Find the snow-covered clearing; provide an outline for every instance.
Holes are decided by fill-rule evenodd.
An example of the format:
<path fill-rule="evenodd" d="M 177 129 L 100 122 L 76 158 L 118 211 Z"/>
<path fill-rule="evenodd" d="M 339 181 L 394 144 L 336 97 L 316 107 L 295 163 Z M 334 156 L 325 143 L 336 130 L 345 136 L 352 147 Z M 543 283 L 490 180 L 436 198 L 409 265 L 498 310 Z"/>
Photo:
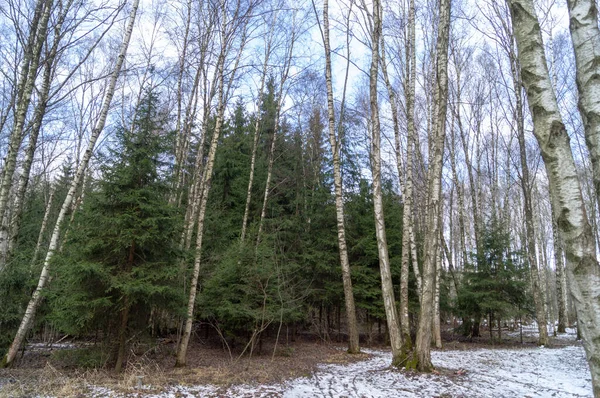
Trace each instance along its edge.
<path fill-rule="evenodd" d="M 373 355 L 371 359 L 346 365 L 323 365 L 310 377 L 295 379 L 282 384 L 270 385 L 220 387 L 216 386 L 174 386 L 160 393 L 147 389 L 138 390 L 130 395 L 156 398 L 195 397 L 404 397 L 454 397 L 592 397 L 591 379 L 582 345 L 559 348 L 489 349 L 434 351 L 432 357 L 434 365 L 440 369 L 440 374 L 419 374 L 390 369 L 391 356 L 390 352 L 365 350 Z M 123 396 L 102 388 L 93 388 L 95 397 L 106 397 Z"/>

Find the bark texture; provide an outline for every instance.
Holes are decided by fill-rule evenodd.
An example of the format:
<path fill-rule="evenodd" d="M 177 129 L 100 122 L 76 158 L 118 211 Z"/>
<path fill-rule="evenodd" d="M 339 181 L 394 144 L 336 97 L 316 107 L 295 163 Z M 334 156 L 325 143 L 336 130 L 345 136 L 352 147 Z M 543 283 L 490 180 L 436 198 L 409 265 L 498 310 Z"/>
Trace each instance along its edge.
<path fill-rule="evenodd" d="M 558 325 L 557 329 L 558 333 L 565 333 L 568 322 L 567 309 L 567 294 L 566 277 L 563 258 L 563 245 L 560 238 L 553 205 L 552 207 L 552 221 L 553 243 L 553 248 L 555 264 L 556 278 L 556 290 L 558 313 Z"/>
<path fill-rule="evenodd" d="M 6 253 L 8 235 L 9 217 L 8 207 L 10 194 L 13 186 L 13 178 L 17 163 L 17 156 L 22 143 L 25 130 L 25 124 L 31 100 L 42 52 L 53 7 L 53 0 L 38 0 L 36 4 L 33 18 L 26 47 L 24 49 L 24 57 L 18 79 L 17 91 L 16 112 L 14 116 L 14 124 L 10 135 L 8 148 L 2 172 L 2 179 L 0 183 L 0 244 L 2 254 Z M 6 258 L 4 254 L 0 258 L 0 270 L 5 267 Z"/>
<path fill-rule="evenodd" d="M 576 79 L 579 96 L 578 106 L 582 118 L 586 142 L 590 155 L 592 165 L 593 177 L 597 205 L 600 210 L 600 30 L 598 26 L 598 12 L 596 2 L 592 0 L 568 0 L 569 24 L 575 57 L 576 65 Z"/>
<path fill-rule="evenodd" d="M 511 69 L 513 76 L 513 82 L 516 100 L 515 109 L 516 111 L 517 137 L 519 148 L 521 170 L 520 183 L 524 201 L 523 205 L 524 209 L 527 256 L 530 267 L 534 301 L 539 335 L 538 340 L 538 345 L 548 345 L 548 339 L 546 312 L 544 308 L 544 299 L 540 273 L 536 253 L 534 219 L 531 194 L 532 192 L 532 182 L 530 178 L 525 139 L 523 104 L 521 92 L 521 79 L 517 67 L 517 60 L 511 57 Z"/>
<path fill-rule="evenodd" d="M 115 89 L 116 82 L 119 76 L 127 52 L 135 21 L 140 0 L 134 0 L 126 29 L 116 62 L 110 78 L 99 117 L 93 129 L 88 146 L 64 201 L 55 224 L 47 253 L 37 286 L 33 293 L 15 337 L 3 361 L 2 366 L 10 366 L 13 362 L 32 324 L 42 297 L 42 292 L 50 276 L 50 267 L 52 258 L 59 246 L 61 227 L 81 182 L 99 136 L 104 127 Z"/>
<path fill-rule="evenodd" d="M 403 345 L 402 352 L 402 357 L 406 356 L 412 348 L 412 343 L 410 333 L 408 302 L 408 288 L 410 251 L 410 234 L 412 230 L 412 203 L 413 199 L 412 166 L 412 142 L 415 128 L 414 123 L 415 62 L 414 49 L 414 0 L 411 0 L 409 13 L 408 38 L 406 49 L 406 56 L 407 62 L 405 80 L 407 131 L 406 172 L 402 171 L 402 154 L 398 108 L 398 101 L 387 71 L 384 42 L 382 37 L 381 44 L 382 48 L 381 55 L 381 66 L 391 106 L 396 151 L 398 179 L 403 197 L 403 222 L 400 291 L 399 321 Z"/>
<path fill-rule="evenodd" d="M 564 243 L 564 248 L 567 259 L 567 272 L 574 301 L 577 310 L 578 322 L 584 341 L 584 345 L 591 372 L 594 395 L 600 398 L 600 269 L 596 257 L 595 238 L 587 218 L 580 186 L 566 128 L 561 119 L 548 71 L 540 28 L 532 0 L 508 0 L 518 49 L 522 80 L 526 90 L 534 125 L 534 133 L 539 144 L 546 169 L 558 227 Z"/>
<path fill-rule="evenodd" d="M 212 171 L 214 164 L 220 133 L 222 129 L 225 108 L 223 71 L 224 69 L 225 55 L 222 49 L 217 66 L 219 75 L 218 99 L 217 114 L 214 131 L 212 136 L 206 165 L 200 185 L 199 204 L 197 224 L 197 231 L 194 266 L 188 299 L 185 327 L 182 337 L 177 350 L 176 366 L 181 367 L 186 366 L 186 362 L 187 350 L 192 331 L 195 305 L 201 262 L 201 253 L 204 233 L 204 225 L 209 192 L 212 180 Z"/>
<path fill-rule="evenodd" d="M 422 293 L 419 322 L 416 341 L 416 349 L 413 358 L 407 366 L 425 372 L 433 370 L 430 348 L 432 333 L 432 324 L 434 309 L 434 301 L 436 264 L 439 254 L 439 243 L 441 231 L 441 211 L 442 207 L 441 184 L 446 126 L 446 119 L 448 88 L 448 76 L 447 74 L 451 0 L 441 0 L 439 4 L 439 15 L 438 36 L 436 46 L 436 78 L 435 103 L 437 112 L 434 116 L 434 125 L 431 133 L 433 141 L 428 180 L 427 221 L 427 229 L 424 252 L 425 254 L 422 281 Z"/>
<path fill-rule="evenodd" d="M 346 315 L 348 326 L 348 353 L 356 353 L 360 352 L 358 327 L 356 316 L 355 304 L 351 278 L 351 271 L 349 261 L 345 230 L 343 192 L 341 172 L 340 155 L 340 149 L 341 141 L 336 137 L 335 130 L 335 113 L 333 97 L 331 62 L 331 55 L 329 31 L 329 12 L 328 0 L 324 0 L 323 7 L 323 37 L 325 52 L 326 67 L 325 69 L 327 92 L 328 120 L 328 127 L 329 139 L 332 150 L 332 156 L 334 176 L 337 236 L 341 267 L 344 293 Z"/>
<path fill-rule="evenodd" d="M 371 146 L 371 160 L 372 168 L 375 227 L 377 241 L 382 288 L 382 293 L 392 351 L 392 365 L 399 365 L 402 360 L 402 344 L 392 282 L 384 218 L 381 176 L 381 147 L 380 126 L 377 89 L 379 58 L 379 49 L 382 27 L 382 8 L 379 0 L 374 0 L 373 5 L 372 58 L 370 69 L 370 94 L 371 128 L 372 139 Z"/>

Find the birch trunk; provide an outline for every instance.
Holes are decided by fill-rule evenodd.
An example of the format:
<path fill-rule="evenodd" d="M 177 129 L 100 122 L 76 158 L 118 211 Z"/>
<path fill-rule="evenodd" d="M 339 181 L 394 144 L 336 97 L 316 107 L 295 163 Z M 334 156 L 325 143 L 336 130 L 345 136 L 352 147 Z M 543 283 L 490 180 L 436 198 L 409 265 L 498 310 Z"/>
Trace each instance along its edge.
<path fill-rule="evenodd" d="M 188 300 L 185 324 L 183 334 L 177 348 L 177 357 L 175 366 L 180 367 L 186 366 L 187 349 L 191 335 L 194 316 L 195 303 L 202 257 L 201 257 L 204 232 L 204 227 L 208 197 L 211 186 L 214 163 L 220 135 L 223 127 L 225 110 L 229 91 L 234 80 L 237 66 L 246 43 L 246 16 L 234 22 L 228 21 L 225 2 L 221 1 L 219 5 L 221 16 L 221 22 L 219 34 L 221 47 L 217 60 L 215 78 L 219 81 L 216 94 L 218 99 L 215 126 L 211 140 L 206 164 L 202 172 L 202 178 L 197 187 L 198 191 L 197 200 L 198 206 L 196 243 L 194 265 Z M 225 76 L 224 72 L 227 53 L 230 49 L 231 39 L 237 29 L 243 29 L 241 42 L 228 84 L 227 89 L 225 87 Z M 240 5 L 238 1 L 236 15 L 240 10 Z M 193 220 L 190 227 L 193 231 Z"/>
<path fill-rule="evenodd" d="M 118 78 L 126 55 L 134 24 L 140 0 L 134 0 L 123 40 L 105 95 L 103 105 L 96 123 L 93 129 L 88 146 L 67 194 L 60 211 L 52 234 L 48 250 L 37 286 L 30 300 L 16 335 L 3 361 L 2 366 L 10 366 L 14 360 L 32 324 L 38 307 L 42 297 L 42 293 L 50 274 L 50 267 L 53 256 L 58 247 L 62 223 L 71 205 L 78 187 L 82 179 L 94 149 L 95 144 L 104 127 L 115 89 L 116 82 Z"/>
<path fill-rule="evenodd" d="M 225 107 L 224 88 L 224 76 L 225 48 L 222 48 L 217 65 L 219 78 L 217 97 L 218 97 L 217 115 L 214 132 L 212 137 L 207 161 L 200 187 L 199 206 L 197 224 L 197 230 L 194 266 L 188 301 L 185 328 L 177 352 L 176 366 L 181 367 L 186 366 L 187 349 L 191 335 L 194 316 L 195 301 L 197 292 L 198 282 L 200 271 L 204 226 L 208 196 L 212 179 L 212 171 L 219 139 L 223 123 Z"/>
<path fill-rule="evenodd" d="M 174 181 L 176 181 L 175 189 L 171 201 L 173 203 L 178 191 L 181 187 L 183 170 L 184 156 L 186 155 L 185 146 L 186 136 L 185 131 L 186 127 L 186 123 L 182 123 L 183 93 L 183 80 L 185 72 L 185 65 L 188 45 L 188 41 L 191 23 L 191 17 L 192 1 L 188 0 L 182 49 L 182 52 L 179 61 L 179 67 L 177 79 L 177 123 L 176 128 L 177 134 L 175 148 L 175 172 Z M 194 99 L 190 98 L 190 104 Z"/>
<path fill-rule="evenodd" d="M 253 146 L 252 148 L 250 170 L 245 206 L 242 224 L 242 228 L 240 237 L 240 241 L 243 243 L 245 239 L 249 215 L 254 177 L 258 144 L 260 133 L 260 118 L 256 117 L 254 128 Z M 260 83 L 260 87 L 258 93 L 258 97 L 256 105 L 257 112 L 260 112 L 262 104 L 262 99 L 268 68 L 268 64 L 271 52 L 273 29 L 275 25 L 275 16 L 269 31 L 269 33 L 265 53 L 265 57 L 262 69 L 262 73 Z"/>
<path fill-rule="evenodd" d="M 451 167 L 455 187 L 456 185 L 458 213 L 459 235 L 460 248 L 462 259 L 462 267 L 464 270 L 468 257 L 465 240 L 465 225 L 464 196 L 464 191 L 462 182 L 459 181 L 457 167 L 455 137 L 454 131 L 452 128 L 451 137 L 451 142 L 449 143 Z M 460 98 L 456 101 L 460 103 Z M 451 126 L 453 126 L 452 122 Z"/>
<path fill-rule="evenodd" d="M 441 251 L 441 247 L 438 246 L 440 251 L 436 263 L 435 285 L 434 298 L 433 330 L 433 342 L 436 348 L 440 349 L 442 348 L 441 331 L 440 306 L 440 284 L 442 255 Z"/>
<path fill-rule="evenodd" d="M 296 35 L 295 27 L 292 27 L 291 38 L 286 58 L 283 67 L 283 72 L 280 81 L 279 91 L 277 95 L 277 101 L 275 122 L 269 155 L 269 159 L 267 173 L 267 180 L 266 180 L 262 206 L 258 229 L 256 242 L 257 250 L 259 244 L 267 208 L 268 200 L 270 192 L 270 187 L 274 162 L 277 134 L 280 125 L 281 111 L 284 99 L 284 87 L 288 78 L 291 64 Z"/>
<path fill-rule="evenodd" d="M 447 101 L 448 95 L 448 78 L 447 74 L 451 0 L 441 0 L 439 4 L 439 17 L 438 34 L 436 46 L 436 84 L 435 101 L 437 110 L 432 131 L 433 151 L 430 156 L 431 161 L 428 179 L 427 224 L 425 247 L 424 251 L 425 255 L 423 269 L 422 296 L 420 308 L 420 315 L 416 343 L 416 351 L 409 367 L 427 372 L 433 370 L 431 359 L 430 347 L 432 328 L 432 319 L 434 308 L 434 287 L 437 258 L 439 254 L 439 245 L 441 229 L 441 212 L 442 208 L 441 193 L 441 183 L 445 142 Z"/>
<path fill-rule="evenodd" d="M 584 346 L 591 371 L 594 396 L 600 398 L 600 298 L 600 268 L 597 260 L 594 236 L 587 218 L 580 186 L 566 128 L 561 119 L 556 99 L 549 76 L 540 28 L 532 0 L 508 0 L 517 43 L 522 78 L 527 94 L 534 125 L 534 132 L 541 150 L 549 181 L 549 187 L 560 233 L 563 240 L 567 260 L 567 272 L 584 342 Z"/>
<path fill-rule="evenodd" d="M 346 314 L 348 326 L 348 353 L 356 353 L 360 352 L 358 327 L 356 316 L 355 304 L 351 278 L 351 271 L 349 261 L 346 239 L 344 213 L 343 190 L 341 173 L 340 154 L 341 139 L 335 135 L 335 113 L 333 95 L 331 61 L 331 55 L 329 31 L 329 13 L 328 0 L 324 0 L 323 5 L 323 38 L 325 54 L 325 68 L 327 95 L 328 125 L 329 140 L 332 150 L 332 157 L 334 176 L 337 236 L 343 284 Z"/>
<path fill-rule="evenodd" d="M 409 8 L 408 37 L 406 49 L 406 56 L 407 62 L 405 80 L 407 131 L 406 170 L 403 174 L 401 165 L 402 155 L 398 110 L 398 103 L 387 70 L 385 56 L 384 39 L 381 40 L 382 47 L 381 56 L 382 60 L 381 64 L 392 111 L 392 118 L 394 131 L 398 178 L 403 198 L 403 217 L 402 250 L 400 286 L 400 298 L 399 317 L 402 341 L 403 342 L 402 357 L 406 356 L 412 349 L 412 343 L 410 333 L 408 302 L 408 288 L 410 251 L 410 235 L 412 228 L 412 202 L 413 198 L 412 177 L 412 153 L 414 128 L 414 113 L 415 69 L 416 59 L 414 49 L 415 36 L 414 29 L 415 22 L 414 7 L 414 0 L 411 0 Z M 404 173 L 404 181 L 402 177 Z"/>
<path fill-rule="evenodd" d="M 379 57 L 379 48 L 382 26 L 382 8 L 379 0 L 374 0 L 373 6 L 372 57 L 370 69 L 370 94 L 371 128 L 372 139 L 371 154 L 373 186 L 373 194 L 375 225 L 382 285 L 382 293 L 392 351 L 392 366 L 399 366 L 402 362 L 402 337 L 400 332 L 392 282 L 384 218 L 381 179 L 381 143 L 377 88 Z"/>
<path fill-rule="evenodd" d="M 10 193 L 13 185 L 13 178 L 16 167 L 17 157 L 23 138 L 26 118 L 31 100 L 40 61 L 42 49 L 46 36 L 53 5 L 53 0 L 38 0 L 25 52 L 25 57 L 19 75 L 16 110 L 14 124 L 10 136 L 8 150 L 6 156 L 0 184 L 0 220 L 8 220 L 7 211 Z M 7 230 L 9 222 L 2 222 L 0 226 L 0 246 L 5 247 L 8 236 Z M 4 265 L 4 257 L 0 261 L 0 270 Z"/>
<path fill-rule="evenodd" d="M 576 64 L 576 79 L 579 96 L 578 107 L 582 118 L 586 142 L 592 163 L 593 179 L 596 197 L 596 203 L 600 210 L 600 82 L 599 78 L 600 74 L 600 30 L 598 26 L 598 13 L 596 1 L 590 0 L 567 0 L 570 18 L 569 23 Z"/>
<path fill-rule="evenodd" d="M 566 333 L 566 327 L 568 323 L 567 310 L 567 296 L 566 275 L 564 269 L 562 243 L 560 239 L 559 231 L 553 206 L 551 206 L 552 214 L 553 247 L 556 273 L 556 289 L 558 312 L 558 324 L 557 333 Z"/>
<path fill-rule="evenodd" d="M 544 306 L 543 292 L 536 253 L 534 221 L 533 220 L 533 210 L 531 197 L 532 183 L 529 174 L 529 169 L 527 161 L 527 154 L 525 141 L 524 118 L 521 91 L 521 80 L 515 65 L 516 60 L 511 62 L 511 70 L 513 73 L 513 81 L 516 100 L 515 110 L 516 110 L 517 137 L 519 146 L 521 173 L 520 183 L 523 195 L 524 207 L 525 225 L 527 256 L 531 272 L 533 294 L 539 335 L 538 340 L 538 345 L 548 345 L 547 321 Z"/>
<path fill-rule="evenodd" d="M 62 27 L 73 2 L 72 0 L 64 5 L 60 11 L 56 24 L 54 28 L 55 34 L 52 46 L 49 51 L 44 60 L 44 70 L 41 89 L 39 91 L 39 98 L 34 112 L 28 145 L 26 150 L 21 173 L 19 180 L 14 204 L 14 208 L 9 227 L 0 231 L 0 242 L 7 242 L 0 249 L 0 271 L 12 256 L 20 229 L 22 218 L 23 207 L 31 169 L 33 162 L 39 135 L 48 102 L 52 77 L 54 73 L 58 47 L 63 34 L 57 34 L 62 31 Z"/>
<path fill-rule="evenodd" d="M 35 249 L 32 258 L 30 267 L 32 268 L 36 265 L 38 256 L 41 249 L 42 244 L 47 226 L 49 217 L 51 210 L 54 198 L 55 188 L 51 186 L 49 195 L 48 200 L 42 222 Z"/>

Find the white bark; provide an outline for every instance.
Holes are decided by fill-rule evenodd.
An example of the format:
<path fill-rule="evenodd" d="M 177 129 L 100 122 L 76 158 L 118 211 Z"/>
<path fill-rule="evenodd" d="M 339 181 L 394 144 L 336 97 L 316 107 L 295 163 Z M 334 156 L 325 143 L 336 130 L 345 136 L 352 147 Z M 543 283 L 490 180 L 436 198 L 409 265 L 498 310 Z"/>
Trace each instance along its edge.
<path fill-rule="evenodd" d="M 215 77 L 218 82 L 216 94 L 218 103 L 217 104 L 215 126 L 211 140 L 206 164 L 202 172 L 202 178 L 197 187 L 198 191 L 196 200 L 198 201 L 197 229 L 194 266 L 188 300 L 186 318 L 183 334 L 179 343 L 177 350 L 176 366 L 181 367 L 186 366 L 187 349 L 192 332 L 194 313 L 202 256 L 202 249 L 206 211 L 211 184 L 214 164 L 220 135 L 223 127 L 226 104 L 229 92 L 237 71 L 237 67 L 247 40 L 247 17 L 240 17 L 241 19 L 233 21 L 228 21 L 228 11 L 224 1 L 220 1 L 219 8 L 221 22 L 219 30 L 220 51 L 217 60 Z M 231 39 L 238 29 L 242 30 L 241 44 L 237 50 L 237 55 L 227 88 L 225 86 L 225 64 L 228 52 L 231 48 Z M 238 0 L 236 14 L 240 11 L 241 5 Z M 247 6 L 251 8 L 252 4 Z"/>
<path fill-rule="evenodd" d="M 38 256 L 43 242 L 45 233 L 47 226 L 53 202 L 55 192 L 55 188 L 51 186 L 47 204 L 46 202 L 46 207 L 37 241 L 33 256 L 32 255 L 31 266 L 32 270 L 35 265 L 36 265 Z"/>
<path fill-rule="evenodd" d="M 259 136 L 260 136 L 260 117 L 257 116 L 255 121 L 252 152 L 251 157 L 250 171 L 243 219 L 240 240 L 243 244 L 246 236 L 253 186 L 257 152 Z M 257 112 L 260 112 L 262 104 L 262 100 L 265 83 L 268 71 L 269 60 L 271 53 L 271 48 L 273 39 L 273 35 L 277 13 L 274 12 L 273 18 L 267 38 L 265 52 L 265 56 L 263 64 L 261 77 L 256 105 Z"/>
<path fill-rule="evenodd" d="M 116 82 L 118 78 L 126 55 L 134 24 L 140 0 L 134 0 L 126 29 L 116 62 L 106 91 L 102 108 L 97 121 L 93 129 L 88 146 L 62 206 L 52 234 L 48 250 L 37 286 L 28 305 L 17 333 L 3 361 L 3 366 L 10 366 L 23 342 L 33 322 L 37 308 L 41 300 L 41 294 L 49 278 L 51 261 L 55 252 L 58 248 L 61 228 L 64 219 L 71 205 L 79 185 L 83 177 L 98 138 L 104 127 L 115 89 Z"/>
<path fill-rule="evenodd" d="M 566 128 L 561 119 L 556 98 L 548 72 L 540 28 L 532 0 L 509 0 L 512 20 L 518 48 L 522 79 L 526 90 L 534 125 L 534 132 L 541 150 L 549 181 L 549 187 L 560 233 L 563 240 L 567 263 L 567 272 L 572 294 L 577 310 L 578 319 L 591 372 L 594 395 L 600 398 L 600 269 L 596 256 L 595 239 L 586 214 L 580 186 Z"/>
<path fill-rule="evenodd" d="M 7 210 L 10 193 L 13 185 L 13 178 L 17 162 L 17 157 L 23 138 L 26 118 L 31 100 L 42 51 L 53 6 L 53 1 L 37 0 L 36 9 L 29 36 L 24 58 L 18 79 L 16 113 L 13 128 L 10 136 L 8 149 L 2 173 L 2 180 L 0 184 L 0 220 L 7 219 Z M 6 247 L 8 235 L 7 227 L 9 223 L 2 222 L 0 226 L 0 247 Z M 4 257 L 0 261 L 0 270 L 4 265 Z"/>
<path fill-rule="evenodd" d="M 434 123 L 431 133 L 432 145 L 430 145 L 433 151 L 430 155 L 430 162 L 428 179 L 427 228 L 424 252 L 422 294 L 420 315 L 416 341 L 415 366 L 419 371 L 431 371 L 433 367 L 431 360 L 430 347 L 434 306 L 434 287 L 437 257 L 439 256 L 439 244 L 441 229 L 441 214 L 442 206 L 441 189 L 443 161 L 443 156 L 445 145 L 446 118 L 448 91 L 448 76 L 447 74 L 451 0 L 441 0 L 439 4 L 439 16 L 438 35 L 436 47 L 436 78 L 435 101 L 437 111 L 434 117 Z"/>
<path fill-rule="evenodd" d="M 341 139 L 335 135 L 335 113 L 333 96 L 329 23 L 329 11 L 328 0 L 324 0 L 323 5 L 323 39 L 326 63 L 325 69 L 327 93 L 328 125 L 329 139 L 332 150 L 332 158 L 334 174 L 337 237 L 341 268 L 348 328 L 348 352 L 357 354 L 360 350 L 359 343 L 359 336 L 354 297 L 352 287 L 351 274 L 346 239 L 344 213 L 343 190 L 341 172 L 340 155 Z"/>
<path fill-rule="evenodd" d="M 408 285 L 410 256 L 409 252 L 410 238 L 409 228 L 412 228 L 412 163 L 411 142 L 407 143 L 407 155 L 406 174 L 402 169 L 402 153 L 397 98 L 388 74 L 384 37 L 381 41 L 381 67 L 391 107 L 395 144 L 396 163 L 400 190 L 403 197 L 403 222 L 402 245 L 399 318 L 403 348 L 403 353 L 407 353 L 412 347 L 410 332 L 408 304 Z M 407 141 L 411 141 L 414 133 L 414 87 L 415 83 L 414 76 L 414 1 L 411 1 L 408 32 L 409 36 L 407 43 L 406 55 L 407 63 L 405 81 L 407 124 Z"/>
<path fill-rule="evenodd" d="M 442 348 L 441 331 L 440 306 L 440 289 L 441 267 L 442 258 L 443 258 L 441 250 L 442 249 L 440 246 L 440 253 L 436 262 L 435 286 L 434 295 L 434 303 L 433 326 L 433 342 L 436 348 L 440 349 Z"/>
<path fill-rule="evenodd" d="M 586 142 L 589 152 L 592 165 L 593 178 L 597 205 L 600 210 L 600 30 L 598 26 L 598 13 L 596 1 L 592 0 L 567 0 L 570 18 L 569 23 L 576 64 L 576 78 L 579 95 L 578 107 L 582 118 Z"/>
<path fill-rule="evenodd" d="M 297 38 L 297 26 L 291 26 L 291 35 L 286 54 L 282 72 L 279 84 L 279 90 L 276 97 L 276 107 L 274 129 L 270 148 L 268 165 L 267 170 L 267 180 L 266 180 L 264 193 L 256 240 L 257 249 L 260 242 L 263 227 L 266 216 L 267 207 L 270 191 L 270 187 L 275 156 L 275 150 L 277 139 L 277 135 L 280 125 L 281 114 L 283 103 L 285 99 L 284 92 L 289 74 L 291 65 L 295 42 Z"/>
<path fill-rule="evenodd" d="M 373 27 L 371 44 L 372 48 L 372 57 L 370 71 L 370 99 L 371 121 L 371 154 L 373 186 L 373 194 L 375 225 L 379 258 L 380 271 L 382 284 L 382 293 L 388 329 L 392 351 L 392 365 L 398 366 L 402 361 L 402 337 L 400 332 L 391 274 L 384 218 L 381 178 L 381 143 L 377 88 L 379 57 L 379 48 L 382 26 L 382 8 L 379 0 L 374 0 L 373 5 Z"/>
<path fill-rule="evenodd" d="M 51 47 L 45 57 L 44 62 L 44 69 L 42 81 L 42 85 L 39 91 L 39 98 L 34 112 L 31 129 L 29 135 L 29 140 L 25 155 L 23 162 L 22 171 L 19 177 L 13 212 L 10 223 L 9 228 L 0 230 L 0 262 L 0 271 L 11 258 L 15 247 L 20 229 L 22 218 L 23 207 L 25 200 L 25 195 L 29 180 L 32 165 L 39 135 L 49 99 L 51 80 L 54 73 L 58 48 L 63 35 L 55 33 L 54 39 Z M 67 15 L 74 0 L 70 0 L 61 8 L 54 30 L 56 32 L 62 32 L 62 28 Z"/>
<path fill-rule="evenodd" d="M 178 347 L 176 366 L 185 366 L 188 346 L 193 324 L 195 303 L 196 296 L 200 271 L 204 226 L 208 196 L 212 180 L 212 171 L 216 154 L 219 138 L 222 128 L 225 108 L 224 87 L 224 81 L 223 76 L 225 57 L 225 45 L 221 50 L 217 67 L 219 76 L 219 86 L 217 94 L 218 100 L 216 124 L 211 141 L 207 162 L 200 185 L 201 192 L 199 196 L 199 205 L 197 225 L 198 225 L 196 241 L 194 268 L 190 288 L 185 327 L 184 332 Z"/>

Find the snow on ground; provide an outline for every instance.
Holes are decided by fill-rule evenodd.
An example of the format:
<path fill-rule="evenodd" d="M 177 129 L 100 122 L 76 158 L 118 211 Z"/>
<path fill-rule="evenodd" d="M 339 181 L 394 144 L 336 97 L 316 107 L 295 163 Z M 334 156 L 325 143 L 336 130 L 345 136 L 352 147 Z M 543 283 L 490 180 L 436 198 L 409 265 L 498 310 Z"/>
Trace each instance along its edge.
<path fill-rule="evenodd" d="M 554 397 L 558 398 L 575 397 L 592 397 L 591 379 L 582 346 L 576 345 L 558 349 L 546 348 L 454 350 L 432 352 L 433 365 L 440 369 L 440 374 L 423 374 L 394 370 L 389 367 L 391 356 L 390 352 L 365 350 L 373 355 L 371 359 L 347 365 L 323 365 L 312 376 L 291 380 L 283 384 L 251 386 L 243 385 L 226 388 L 214 386 L 173 386 L 168 391 L 156 394 L 139 392 L 141 396 L 151 398 L 200 397 L 282 397 L 286 398 L 305 397 L 437 397 L 441 398 L 476 397 L 498 398 L 503 397 Z M 93 397 L 117 397 L 112 391 L 96 388 Z"/>

